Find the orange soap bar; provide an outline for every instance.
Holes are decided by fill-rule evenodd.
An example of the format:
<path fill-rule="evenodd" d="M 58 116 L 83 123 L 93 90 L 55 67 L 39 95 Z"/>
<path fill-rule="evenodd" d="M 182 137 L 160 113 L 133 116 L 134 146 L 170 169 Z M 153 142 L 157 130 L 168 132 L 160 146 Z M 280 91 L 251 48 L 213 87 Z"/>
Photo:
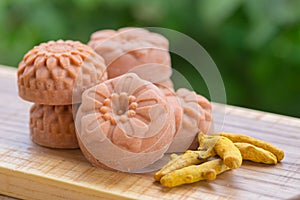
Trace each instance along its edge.
<path fill-rule="evenodd" d="M 19 64 L 18 73 L 18 87 L 20 97 L 28 101 L 34 102 L 38 104 L 53 105 L 68 105 L 76 103 L 80 103 L 83 90 L 103 81 L 107 79 L 106 66 L 103 58 L 99 55 L 90 47 L 79 42 L 58 40 L 40 44 L 39 46 L 36 46 L 27 53 Z"/>
<path fill-rule="evenodd" d="M 79 105 L 74 105 L 54 106 L 35 104 L 30 108 L 30 133 L 32 141 L 42 146 L 54 148 L 79 148 L 78 144 L 75 131 L 75 126 L 73 118 L 73 112 L 75 112 Z"/>
<path fill-rule="evenodd" d="M 170 55 L 168 49 L 169 44 L 167 39 L 160 34 L 154 33 L 142 28 L 132 28 L 122 28 L 116 31 L 114 30 L 104 30 L 98 31 L 92 34 L 88 45 L 92 47 L 97 53 L 103 57 L 108 67 L 108 78 L 114 78 L 128 72 L 137 74 L 142 79 L 155 83 L 160 83 L 168 81 L 172 73 Z"/>
<path fill-rule="evenodd" d="M 121 171 L 130 172 L 141 169 L 160 159 L 167 150 L 173 139 L 175 131 L 175 119 L 169 105 L 161 91 L 153 84 L 140 78 L 136 74 L 128 73 L 116 78 L 108 80 L 98 85 L 87 90 L 83 93 L 82 102 L 76 117 L 77 134 L 80 146 L 84 154 L 89 161 L 97 166 L 109 168 Z"/>

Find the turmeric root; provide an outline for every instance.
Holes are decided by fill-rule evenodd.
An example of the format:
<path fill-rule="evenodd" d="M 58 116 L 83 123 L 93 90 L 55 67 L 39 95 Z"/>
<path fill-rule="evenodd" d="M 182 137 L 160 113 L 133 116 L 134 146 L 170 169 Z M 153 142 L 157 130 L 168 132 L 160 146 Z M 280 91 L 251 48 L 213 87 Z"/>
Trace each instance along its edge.
<path fill-rule="evenodd" d="M 183 154 L 178 156 L 171 154 L 171 160 L 160 170 L 156 173 L 155 172 L 154 178 L 157 182 L 158 181 L 165 175 L 175 170 L 192 165 L 199 164 L 206 161 L 206 159 L 199 159 L 198 156 L 199 152 L 198 151 L 194 151 L 188 150 Z"/>
<path fill-rule="evenodd" d="M 171 160 L 172 160 L 178 157 L 178 155 L 174 153 L 173 152 L 170 156 Z"/>
<path fill-rule="evenodd" d="M 169 173 L 164 176 L 160 179 L 160 183 L 165 186 L 169 187 L 173 187 L 178 186 L 183 184 L 192 183 L 202 180 L 214 180 L 216 177 L 216 175 L 230 169 L 225 165 L 221 159 L 216 159 L 204 163 L 199 165 L 193 165 L 176 170 Z"/>
<path fill-rule="evenodd" d="M 235 169 L 240 167 L 242 163 L 242 157 L 240 152 L 230 140 L 224 137 L 220 137 L 214 148 L 216 153 L 223 159 L 225 165 L 232 169 Z"/>
<path fill-rule="evenodd" d="M 202 159 L 203 159 L 215 156 L 216 154 L 215 150 L 214 152 L 214 147 L 217 142 L 219 138 L 214 136 L 213 137 L 205 135 L 201 132 L 198 134 L 199 148 L 198 146 L 199 154 L 199 158 Z"/>
<path fill-rule="evenodd" d="M 215 134 L 218 135 L 223 136 L 229 139 L 233 142 L 239 142 L 248 143 L 253 145 L 257 147 L 263 148 L 263 149 L 268 151 L 274 154 L 277 158 L 278 162 L 282 160 L 284 158 L 284 154 L 283 150 L 280 149 L 271 144 L 261 140 L 245 135 L 241 134 L 236 134 L 224 132 L 222 132 Z"/>
<path fill-rule="evenodd" d="M 196 182 L 202 180 L 214 180 L 217 174 L 219 174 L 227 170 L 237 168 L 241 166 L 243 160 L 248 160 L 268 164 L 274 164 L 283 159 L 284 153 L 282 150 L 266 142 L 245 135 L 228 133 L 223 132 L 212 135 L 205 135 L 200 132 L 198 135 L 199 145 L 198 151 L 187 150 L 183 155 L 171 154 L 171 161 L 154 175 L 155 180 L 160 181 L 161 184 L 169 187 L 173 187 L 184 184 Z M 222 159 L 218 159 L 207 161 L 209 157 L 213 157 L 217 155 Z"/>
<path fill-rule="evenodd" d="M 239 149 L 244 160 L 249 160 L 255 162 L 263 163 L 268 164 L 277 164 L 277 159 L 275 155 L 274 154 L 259 147 L 257 147 L 251 144 L 245 143 L 234 143 L 235 146 Z"/>
<path fill-rule="evenodd" d="M 242 162 L 242 157 L 240 152 L 238 148 L 234 145 L 232 141 L 231 141 L 227 138 L 222 136 L 214 135 L 212 136 L 204 135 L 200 133 L 198 138 L 199 140 L 199 145 L 200 143 L 199 149 L 207 149 L 208 154 L 213 154 L 214 152 L 218 155 L 223 159 L 225 165 L 232 169 L 238 168 L 241 166 Z M 201 156 L 201 155 L 202 154 L 198 155 Z"/>

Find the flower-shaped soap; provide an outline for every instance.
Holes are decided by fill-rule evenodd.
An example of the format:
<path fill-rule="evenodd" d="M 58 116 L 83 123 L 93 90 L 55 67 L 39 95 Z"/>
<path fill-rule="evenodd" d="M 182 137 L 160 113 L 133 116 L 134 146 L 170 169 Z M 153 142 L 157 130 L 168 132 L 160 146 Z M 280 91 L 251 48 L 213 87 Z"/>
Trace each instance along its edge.
<path fill-rule="evenodd" d="M 57 148 L 79 148 L 78 144 L 75 131 L 75 127 L 73 119 L 73 109 L 77 109 L 79 105 L 54 106 L 34 104 L 30 110 L 30 132 L 32 141 L 40 145 L 48 147 Z"/>
<path fill-rule="evenodd" d="M 194 92 L 184 88 L 181 88 L 176 91 L 177 102 L 174 98 L 174 95 L 169 95 L 168 100 L 177 110 L 175 113 L 177 120 L 181 119 L 180 125 L 177 124 L 175 136 L 173 141 L 168 150 L 168 152 L 183 152 L 189 149 L 194 149 L 198 147 L 197 140 L 197 132 L 201 131 L 206 134 L 213 126 L 211 111 L 211 105 L 209 101 L 203 96 L 199 95 Z M 180 108 L 177 106 L 179 101 Z M 181 108 L 181 112 L 177 109 Z"/>
<path fill-rule="evenodd" d="M 128 73 L 116 78 L 108 80 L 93 87 L 87 90 L 83 93 L 82 102 L 76 117 L 76 122 L 77 134 L 80 146 L 86 158 L 96 166 L 104 167 L 127 172 L 141 169 L 160 159 L 167 150 L 173 139 L 175 128 L 174 116 L 171 112 L 168 104 L 163 95 L 157 87 L 151 83 L 139 78 L 136 74 Z"/>
<path fill-rule="evenodd" d="M 88 44 L 90 46 L 99 54 L 104 58 L 108 68 L 108 78 L 113 78 L 128 72 L 135 73 L 144 79 L 153 83 L 158 83 L 166 81 L 169 79 L 172 73 L 171 67 L 170 55 L 168 51 L 168 40 L 160 34 L 154 33 L 142 28 L 122 28 L 116 31 L 112 30 L 104 30 L 93 33 Z"/>
<path fill-rule="evenodd" d="M 53 105 L 67 105 L 80 102 L 80 97 L 83 90 L 92 86 L 102 81 L 107 79 L 106 66 L 103 58 L 96 53 L 92 48 L 79 42 L 58 40 L 40 44 L 41 45 L 35 47 L 25 55 L 19 65 L 18 72 L 18 80 L 19 94 L 23 99 L 40 104 Z"/>

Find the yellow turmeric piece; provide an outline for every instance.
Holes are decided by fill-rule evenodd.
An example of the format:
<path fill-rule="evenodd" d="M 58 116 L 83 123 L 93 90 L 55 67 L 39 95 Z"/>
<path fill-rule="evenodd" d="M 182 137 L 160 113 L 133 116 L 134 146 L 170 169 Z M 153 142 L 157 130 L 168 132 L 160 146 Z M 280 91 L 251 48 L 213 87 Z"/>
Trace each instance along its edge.
<path fill-rule="evenodd" d="M 216 159 L 214 160 L 208 161 L 202 164 L 198 165 L 193 165 L 176 170 L 169 173 L 164 176 L 160 179 L 160 183 L 165 186 L 169 187 L 173 187 L 185 184 L 197 182 L 201 180 L 215 180 L 216 176 L 217 175 L 225 171 L 230 169 L 225 165 L 221 159 Z"/>
<path fill-rule="evenodd" d="M 179 156 L 175 154 L 171 154 L 171 160 L 160 170 L 156 173 L 155 172 L 154 178 L 157 182 L 158 181 L 165 175 L 175 170 L 180 169 L 184 167 L 192 165 L 199 164 L 206 161 L 206 159 L 199 159 L 199 155 L 198 157 L 199 152 L 197 151 L 195 151 L 187 150 L 184 154 L 180 155 Z"/>
<path fill-rule="evenodd" d="M 263 149 L 264 148 L 257 147 L 251 144 L 247 143 L 234 143 L 235 146 L 239 149 L 244 160 L 249 160 L 255 162 L 269 164 L 277 164 L 277 160 L 276 156 L 272 153 Z"/>
<path fill-rule="evenodd" d="M 217 142 L 219 138 L 214 136 L 213 137 L 205 135 L 201 132 L 198 135 L 199 148 L 198 146 L 199 153 L 199 158 L 203 158 L 201 159 L 212 157 L 216 155 L 216 152 L 214 151 L 214 147 Z"/>
<path fill-rule="evenodd" d="M 257 147 L 263 148 L 263 149 L 268 151 L 274 154 L 277 158 L 278 162 L 280 161 L 284 158 L 284 154 L 283 150 L 280 149 L 271 144 L 261 140 L 245 135 L 241 134 L 236 134 L 224 132 L 222 132 L 215 134 L 218 135 L 223 136 L 229 139 L 233 142 L 239 142 L 248 143 L 253 145 Z"/>
<path fill-rule="evenodd" d="M 174 153 L 173 152 L 170 156 L 171 160 L 172 160 L 178 157 L 178 155 Z"/>
<path fill-rule="evenodd" d="M 199 141 L 199 148 L 197 149 L 202 150 L 207 149 L 208 154 L 214 154 L 214 152 L 218 155 L 223 159 L 225 165 L 232 169 L 235 169 L 240 167 L 242 163 L 242 157 L 240 152 L 238 148 L 234 145 L 232 141 L 225 137 L 216 135 L 211 136 L 209 135 L 204 135 L 200 133 L 198 137 Z M 201 153 L 199 156 L 200 156 L 201 159 Z"/>

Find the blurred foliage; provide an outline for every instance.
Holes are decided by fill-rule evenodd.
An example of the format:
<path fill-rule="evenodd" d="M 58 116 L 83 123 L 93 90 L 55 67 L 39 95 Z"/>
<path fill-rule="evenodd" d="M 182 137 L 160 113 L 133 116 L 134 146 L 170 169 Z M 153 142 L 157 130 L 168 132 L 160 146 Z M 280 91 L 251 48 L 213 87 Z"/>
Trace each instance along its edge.
<path fill-rule="evenodd" d="M 91 33 L 97 30 L 109 28 L 115 29 L 126 26 L 134 26 L 147 27 L 151 26 L 162 27 L 177 30 L 190 36 L 199 42 L 209 53 L 217 64 L 224 80 L 227 94 L 228 103 L 278 113 L 300 117 L 300 86 L 299 82 L 300 70 L 300 0 L 228 0 L 224 1 L 214 0 L 153 0 L 149 1 L 143 0 L 138 1 L 132 0 L 57 0 L 48 1 L 38 0 L 0 0 L 0 63 L 16 67 L 24 54 L 35 45 L 48 40 L 67 39 L 79 40 L 83 42 L 87 42 Z M 187 76 L 196 90 L 208 96 L 208 92 L 204 88 L 202 81 L 195 76 L 193 70 L 186 61 L 174 55 L 172 57 L 173 67 Z"/>

